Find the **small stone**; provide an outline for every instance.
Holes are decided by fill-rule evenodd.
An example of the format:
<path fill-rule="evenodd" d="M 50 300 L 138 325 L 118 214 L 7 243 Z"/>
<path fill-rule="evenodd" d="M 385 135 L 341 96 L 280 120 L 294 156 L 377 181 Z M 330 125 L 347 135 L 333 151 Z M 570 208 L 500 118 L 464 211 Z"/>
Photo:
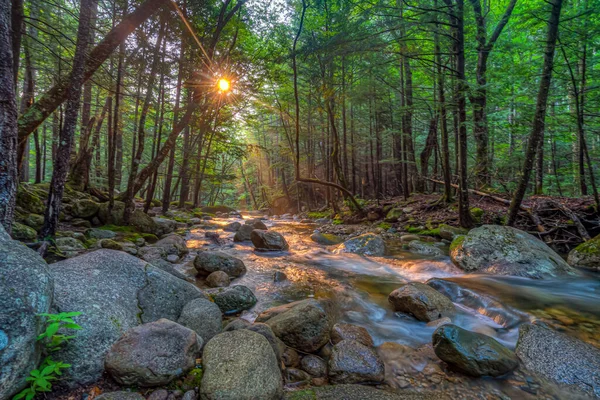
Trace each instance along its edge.
<path fill-rule="evenodd" d="M 284 273 L 280 271 L 276 271 L 273 276 L 273 281 L 276 282 L 281 282 L 287 280 L 287 275 Z"/>
<path fill-rule="evenodd" d="M 226 272 L 220 271 L 216 271 L 214 272 L 213 272 L 209 275 L 208 276 L 205 281 L 208 286 L 213 288 L 220 287 L 225 287 L 229 286 L 230 282 L 230 279 Z"/>
<path fill-rule="evenodd" d="M 331 339 L 334 345 L 344 340 L 355 340 L 364 345 L 370 347 L 374 347 L 374 343 L 372 338 L 368 331 L 363 327 L 358 326 L 350 324 L 340 324 L 338 323 L 333 326 L 331 333 Z"/>
<path fill-rule="evenodd" d="M 166 258 L 167 261 L 171 263 L 177 263 L 179 261 L 179 257 L 175 254 L 169 254 Z"/>
<path fill-rule="evenodd" d="M 411 282 L 395 290 L 389 295 L 388 300 L 392 305 L 394 310 L 411 314 L 421 321 L 429 322 L 446 316 L 450 317 L 455 314 L 455 307 L 451 300 L 431 287 L 422 283 L 416 282 Z"/>
<path fill-rule="evenodd" d="M 181 399 L 184 400 L 197 400 L 198 398 L 198 396 L 195 390 L 187 390 L 183 395 Z"/>
<path fill-rule="evenodd" d="M 122 245 L 115 241 L 111 239 L 101 239 L 99 243 L 101 248 L 109 249 L 114 250 L 119 250 L 119 251 L 123 250 L 123 249 Z"/>
<path fill-rule="evenodd" d="M 322 377 L 326 376 L 327 372 L 327 362 L 321 358 L 315 355 L 310 355 L 310 354 L 303 357 L 301 361 L 301 368 L 309 374 L 315 377 Z"/>
<path fill-rule="evenodd" d="M 311 380 L 311 376 L 307 373 L 304 371 L 294 368 L 287 368 L 286 371 L 286 381 L 289 383 L 308 382 Z"/>
<path fill-rule="evenodd" d="M 300 359 L 298 354 L 295 350 L 291 348 L 286 346 L 286 347 L 282 354 L 282 360 L 285 366 L 288 367 L 296 367 L 300 364 Z"/>
<path fill-rule="evenodd" d="M 167 390 L 163 389 L 158 389 L 150 394 L 150 396 L 148 396 L 147 400 L 166 400 L 169 394 Z"/>
<path fill-rule="evenodd" d="M 338 384 L 367 383 L 379 383 L 384 381 L 384 364 L 377 354 L 373 349 L 353 340 L 343 340 L 333 347 L 332 354 L 329 363 L 329 377 L 332 382 Z"/>

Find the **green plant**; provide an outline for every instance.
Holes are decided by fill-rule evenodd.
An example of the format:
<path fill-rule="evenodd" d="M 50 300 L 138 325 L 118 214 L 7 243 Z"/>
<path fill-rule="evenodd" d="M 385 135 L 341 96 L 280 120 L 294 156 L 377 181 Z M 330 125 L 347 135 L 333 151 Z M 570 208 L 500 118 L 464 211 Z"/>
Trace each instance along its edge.
<path fill-rule="evenodd" d="M 81 326 L 74 322 L 73 318 L 82 314 L 79 312 L 68 312 L 66 313 L 53 314 L 43 313 L 38 315 L 44 319 L 45 331 L 37 337 L 37 341 L 41 342 L 43 346 L 42 353 L 47 356 L 43 360 L 38 368 L 31 371 L 30 376 L 25 379 L 30 385 L 12 398 L 15 400 L 21 400 L 19 399 L 31 400 L 35 397 L 37 393 L 51 391 L 53 381 L 57 380 L 62 374 L 62 370 L 69 368 L 72 365 L 53 360 L 49 355 L 58 350 L 74 336 L 61 333 L 65 330 L 80 330 Z"/>

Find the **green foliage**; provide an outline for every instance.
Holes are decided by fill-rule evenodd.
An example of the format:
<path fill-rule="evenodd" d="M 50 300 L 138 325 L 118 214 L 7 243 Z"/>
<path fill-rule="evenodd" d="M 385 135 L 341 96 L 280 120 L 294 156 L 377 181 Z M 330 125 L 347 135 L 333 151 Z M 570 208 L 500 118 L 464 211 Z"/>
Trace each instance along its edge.
<path fill-rule="evenodd" d="M 330 209 L 325 211 L 320 211 L 308 212 L 307 215 L 308 218 L 313 219 L 327 218 L 330 217 L 331 213 Z"/>
<path fill-rule="evenodd" d="M 12 398 L 15 400 L 21 400 L 19 399 L 32 400 L 39 393 L 46 392 L 50 392 L 52 387 L 52 382 L 56 381 L 62 374 L 62 370 L 69 368 L 72 365 L 53 360 L 49 354 L 57 351 L 75 336 L 61 333 L 65 330 L 80 330 L 81 326 L 74 322 L 73 318 L 82 314 L 79 312 L 65 312 L 63 313 L 55 314 L 43 313 L 38 315 L 44 319 L 43 323 L 46 327 L 43 333 L 36 338 L 43 346 L 43 352 L 46 356 L 43 360 L 38 368 L 31 371 L 30 376 L 25 379 L 30 385 Z"/>
<path fill-rule="evenodd" d="M 384 222 L 380 222 L 382 223 L 379 223 L 378 227 L 382 229 L 386 230 L 390 229 L 392 225 L 390 223 Z"/>

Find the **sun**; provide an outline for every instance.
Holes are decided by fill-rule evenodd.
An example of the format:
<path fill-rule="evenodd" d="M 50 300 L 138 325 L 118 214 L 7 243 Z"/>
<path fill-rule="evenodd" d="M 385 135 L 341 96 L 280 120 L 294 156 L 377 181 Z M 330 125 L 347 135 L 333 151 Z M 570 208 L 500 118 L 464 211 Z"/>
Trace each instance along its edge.
<path fill-rule="evenodd" d="M 221 92 L 225 92 L 229 90 L 230 88 L 230 83 L 227 79 L 223 78 L 220 78 L 218 82 L 218 87 Z"/>

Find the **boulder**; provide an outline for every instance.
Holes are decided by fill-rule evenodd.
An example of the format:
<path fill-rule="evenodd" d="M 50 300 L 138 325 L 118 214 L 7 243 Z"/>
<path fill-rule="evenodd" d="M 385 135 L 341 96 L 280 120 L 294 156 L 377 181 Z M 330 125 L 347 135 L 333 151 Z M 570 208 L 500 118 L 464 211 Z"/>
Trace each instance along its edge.
<path fill-rule="evenodd" d="M 388 296 L 388 300 L 392 305 L 394 311 L 399 311 L 405 313 L 411 314 L 416 318 L 421 321 L 429 322 L 444 317 L 450 317 L 454 316 L 456 310 L 454 305 L 450 299 L 424 283 L 411 282 L 395 290 Z"/>
<path fill-rule="evenodd" d="M 262 220 L 258 219 L 252 219 L 245 221 L 245 225 L 249 225 L 253 227 L 254 229 L 263 230 L 268 230 L 268 228 L 264 222 Z"/>
<path fill-rule="evenodd" d="M 92 227 L 92 223 L 88 220 L 80 218 L 76 218 L 70 221 L 70 225 L 74 226 L 75 227 L 90 228 Z"/>
<path fill-rule="evenodd" d="M 244 328 L 257 333 L 261 335 L 267 339 L 273 350 L 277 358 L 278 362 L 282 359 L 283 354 L 286 348 L 285 344 L 276 336 L 272 330 L 267 324 L 263 323 L 256 323 L 248 326 Z"/>
<path fill-rule="evenodd" d="M 319 244 L 324 245 L 336 245 L 341 243 L 345 240 L 341 237 L 336 235 L 330 234 L 325 233 L 315 232 L 310 237 L 311 240 Z"/>
<path fill-rule="evenodd" d="M 103 239 L 99 241 L 100 248 L 109 249 L 122 251 L 123 250 L 123 246 L 119 243 L 111 239 Z"/>
<path fill-rule="evenodd" d="M 354 340 L 366 346 L 370 347 L 374 347 L 374 343 L 372 338 L 368 331 L 363 327 L 355 325 L 349 324 L 343 324 L 339 323 L 334 325 L 331 331 L 331 340 L 333 344 L 337 344 L 343 340 Z"/>
<path fill-rule="evenodd" d="M 519 363 L 515 354 L 491 337 L 478 333 L 469 331 L 452 324 L 444 324 L 436 329 L 432 337 L 435 354 L 442 360 L 454 368 L 466 374 L 473 376 L 498 376 L 503 375 L 517 368 Z"/>
<path fill-rule="evenodd" d="M 226 272 L 220 271 L 216 271 L 214 272 L 213 272 L 209 275 L 208 276 L 205 281 L 208 286 L 213 288 L 220 287 L 225 287 L 229 286 L 230 282 L 230 279 Z"/>
<path fill-rule="evenodd" d="M 12 238 L 16 240 L 23 241 L 33 241 L 37 238 L 37 234 L 36 230 L 26 225 L 17 222 L 13 222 L 12 229 Z"/>
<path fill-rule="evenodd" d="M 106 224 L 123 225 L 123 216 L 125 207 L 125 203 L 118 201 L 114 201 L 114 205 L 111 213 L 109 213 L 109 202 L 101 203 L 99 206 L 97 217 L 98 217 L 102 224 Z"/>
<path fill-rule="evenodd" d="M 160 236 L 174 232 L 176 229 L 176 222 L 172 220 L 164 218 L 154 217 L 152 218 L 156 225 L 156 230 L 155 234 L 159 236 Z"/>
<path fill-rule="evenodd" d="M 531 371 L 542 377 L 553 381 L 561 385 L 578 388 L 591 397 L 600 397 L 600 349 L 577 339 L 537 324 L 522 324 L 519 330 L 519 337 L 516 348 L 516 353 L 527 370 Z"/>
<path fill-rule="evenodd" d="M 258 230 L 254 230 L 251 234 L 251 239 L 254 246 L 256 250 L 267 251 L 284 251 L 289 249 L 289 245 L 285 239 L 280 233 L 272 231 Z"/>
<path fill-rule="evenodd" d="M 91 218 L 96 215 L 99 209 L 99 204 L 92 200 L 86 199 L 76 200 L 72 205 L 71 212 L 73 216 L 86 219 Z"/>
<path fill-rule="evenodd" d="M 438 247 L 429 243 L 423 242 L 419 240 L 414 240 L 409 242 L 408 246 L 410 251 L 417 254 L 437 257 L 439 256 L 443 256 L 443 251 Z"/>
<path fill-rule="evenodd" d="M 150 387 L 165 385 L 194 368 L 202 346 L 202 339 L 192 330 L 166 319 L 160 320 L 135 327 L 129 330 L 116 342 L 112 345 L 105 359 L 105 369 L 120 385 Z"/>
<path fill-rule="evenodd" d="M 130 225 L 134 226 L 139 232 L 157 234 L 158 230 L 158 226 L 155 222 L 150 216 L 139 209 L 135 209 L 129 218 Z"/>
<path fill-rule="evenodd" d="M 113 231 L 104 229 L 90 228 L 85 231 L 85 236 L 92 239 L 112 239 L 116 237 L 116 233 Z"/>
<path fill-rule="evenodd" d="M 240 242 L 247 241 L 251 240 L 251 234 L 254 229 L 253 226 L 249 225 L 242 225 L 237 231 L 234 236 L 234 239 L 233 237 L 234 242 Z"/>
<path fill-rule="evenodd" d="M 333 347 L 331 356 L 328 363 L 329 369 L 328 374 L 331 382 L 343 384 L 360 383 L 381 383 L 384 379 L 384 364 L 373 348 L 368 347 L 354 340 L 343 340 Z"/>
<path fill-rule="evenodd" d="M 403 216 L 404 212 L 403 214 L 402 208 L 398 207 L 394 207 L 387 212 L 385 219 L 386 222 L 388 222 L 392 223 L 397 222 L 399 218 Z"/>
<path fill-rule="evenodd" d="M 554 277 L 564 275 L 577 275 L 576 271 L 571 267 L 555 252 L 542 241 L 527 233 L 511 227 L 494 225 L 484 225 L 469 231 L 468 235 L 456 237 L 450 247 L 450 253 L 453 263 L 466 272 L 485 273 L 499 275 L 510 275 L 538 279 Z"/>
<path fill-rule="evenodd" d="M 31 370 L 35 369 L 40 359 L 40 349 L 36 344 L 36 338 L 44 329 L 37 314 L 49 312 L 52 300 L 53 288 L 53 280 L 49 273 L 47 264 L 37 253 L 21 243 L 11 239 L 0 223 L 0 399 L 9 399 L 26 385 L 25 379 Z"/>
<path fill-rule="evenodd" d="M 207 292 L 211 297 L 223 313 L 227 315 L 238 313 L 251 308 L 256 304 L 257 300 L 252 291 L 245 286 L 240 285 L 230 286 L 231 287 L 212 289 L 208 290 Z"/>
<path fill-rule="evenodd" d="M 175 234 L 171 234 L 165 237 L 164 237 L 155 243 L 154 246 L 163 249 L 167 255 L 175 255 L 181 257 L 188 253 L 190 251 L 187 249 L 186 240 L 182 236 Z"/>
<path fill-rule="evenodd" d="M 28 185 L 20 184 L 17 189 L 16 204 L 20 209 L 24 210 L 29 213 L 31 213 L 43 215 L 45 211 L 45 207 L 43 202 L 39 195 Z"/>
<path fill-rule="evenodd" d="M 595 237 L 581 244 L 576 247 L 569 252 L 567 260 L 568 264 L 572 266 L 596 270 L 600 270 L 600 234 Z"/>
<path fill-rule="evenodd" d="M 202 360 L 204 373 L 200 387 L 200 394 L 202 399 L 211 400 L 249 400 L 253 399 L 276 400 L 282 396 L 282 378 L 277 359 L 269 342 L 261 334 L 244 329 L 221 333 L 208 342 L 204 349 Z"/>
<path fill-rule="evenodd" d="M 242 226 L 241 223 L 237 222 L 231 222 L 223 227 L 223 231 L 230 232 L 237 232 L 241 227 Z"/>
<path fill-rule="evenodd" d="M 43 226 L 44 218 L 42 215 L 34 214 L 29 214 L 23 219 L 22 223 L 26 225 L 36 230 L 36 231 L 40 229 Z"/>
<path fill-rule="evenodd" d="M 224 272 L 231 277 L 238 277 L 246 273 L 246 267 L 242 260 L 219 251 L 203 251 L 198 253 L 198 254 L 194 260 L 194 264 L 199 276 L 207 276 L 216 271 L 220 271 Z"/>
<path fill-rule="evenodd" d="M 309 353 L 314 352 L 329 341 L 330 337 L 330 319 L 328 314 L 322 304 L 316 300 L 309 299 L 289 304 L 287 308 L 282 308 L 278 311 L 272 312 L 266 322 L 277 336 L 287 345 L 293 348 Z"/>
<path fill-rule="evenodd" d="M 301 368 L 309 374 L 314 377 L 323 377 L 327 375 L 327 362 L 321 358 L 315 355 L 310 354 L 303 357 L 301 361 Z"/>
<path fill-rule="evenodd" d="M 151 246 L 145 246 L 138 249 L 138 253 L 137 256 L 146 261 L 152 263 L 156 260 L 161 260 L 166 259 L 167 255 L 164 249 L 159 247 Z"/>
<path fill-rule="evenodd" d="M 217 212 L 226 213 L 232 213 L 239 214 L 236 210 L 231 207 L 223 205 L 214 205 L 212 206 L 206 206 L 201 208 L 200 211 L 203 213 L 216 214 Z"/>
<path fill-rule="evenodd" d="M 347 240 L 336 249 L 335 253 L 353 253 L 371 256 L 381 256 L 385 255 L 386 246 L 381 236 L 372 233 L 368 233 Z"/>
<path fill-rule="evenodd" d="M 440 224 L 439 227 L 439 236 L 443 239 L 451 241 L 456 237 L 462 235 L 466 235 L 468 232 L 468 230 L 464 228 L 459 227 L 455 227 L 445 224 Z"/>
<path fill-rule="evenodd" d="M 141 324 L 164 318 L 171 320 L 177 320 L 185 305 L 194 299 L 207 297 L 192 284 L 178 278 L 124 252 L 102 249 L 50 265 L 50 273 L 55 282 L 54 300 L 53 307 L 62 311 L 77 311 L 82 312 L 77 321 L 82 328 L 66 347 L 57 354 L 56 358 L 73 365 L 65 373 L 65 382 L 71 386 L 92 383 L 99 379 L 104 369 L 103 360 L 110 346 L 128 330 Z"/>
<path fill-rule="evenodd" d="M 72 237 L 57 237 L 55 240 L 56 247 L 64 256 L 69 257 L 73 257 L 81 252 L 86 249 L 82 242 Z"/>
<path fill-rule="evenodd" d="M 220 309 L 215 303 L 203 298 L 198 298 L 191 301 L 185 305 L 177 321 L 180 324 L 195 331 L 203 340 L 206 343 L 222 330 L 222 314 Z"/>

